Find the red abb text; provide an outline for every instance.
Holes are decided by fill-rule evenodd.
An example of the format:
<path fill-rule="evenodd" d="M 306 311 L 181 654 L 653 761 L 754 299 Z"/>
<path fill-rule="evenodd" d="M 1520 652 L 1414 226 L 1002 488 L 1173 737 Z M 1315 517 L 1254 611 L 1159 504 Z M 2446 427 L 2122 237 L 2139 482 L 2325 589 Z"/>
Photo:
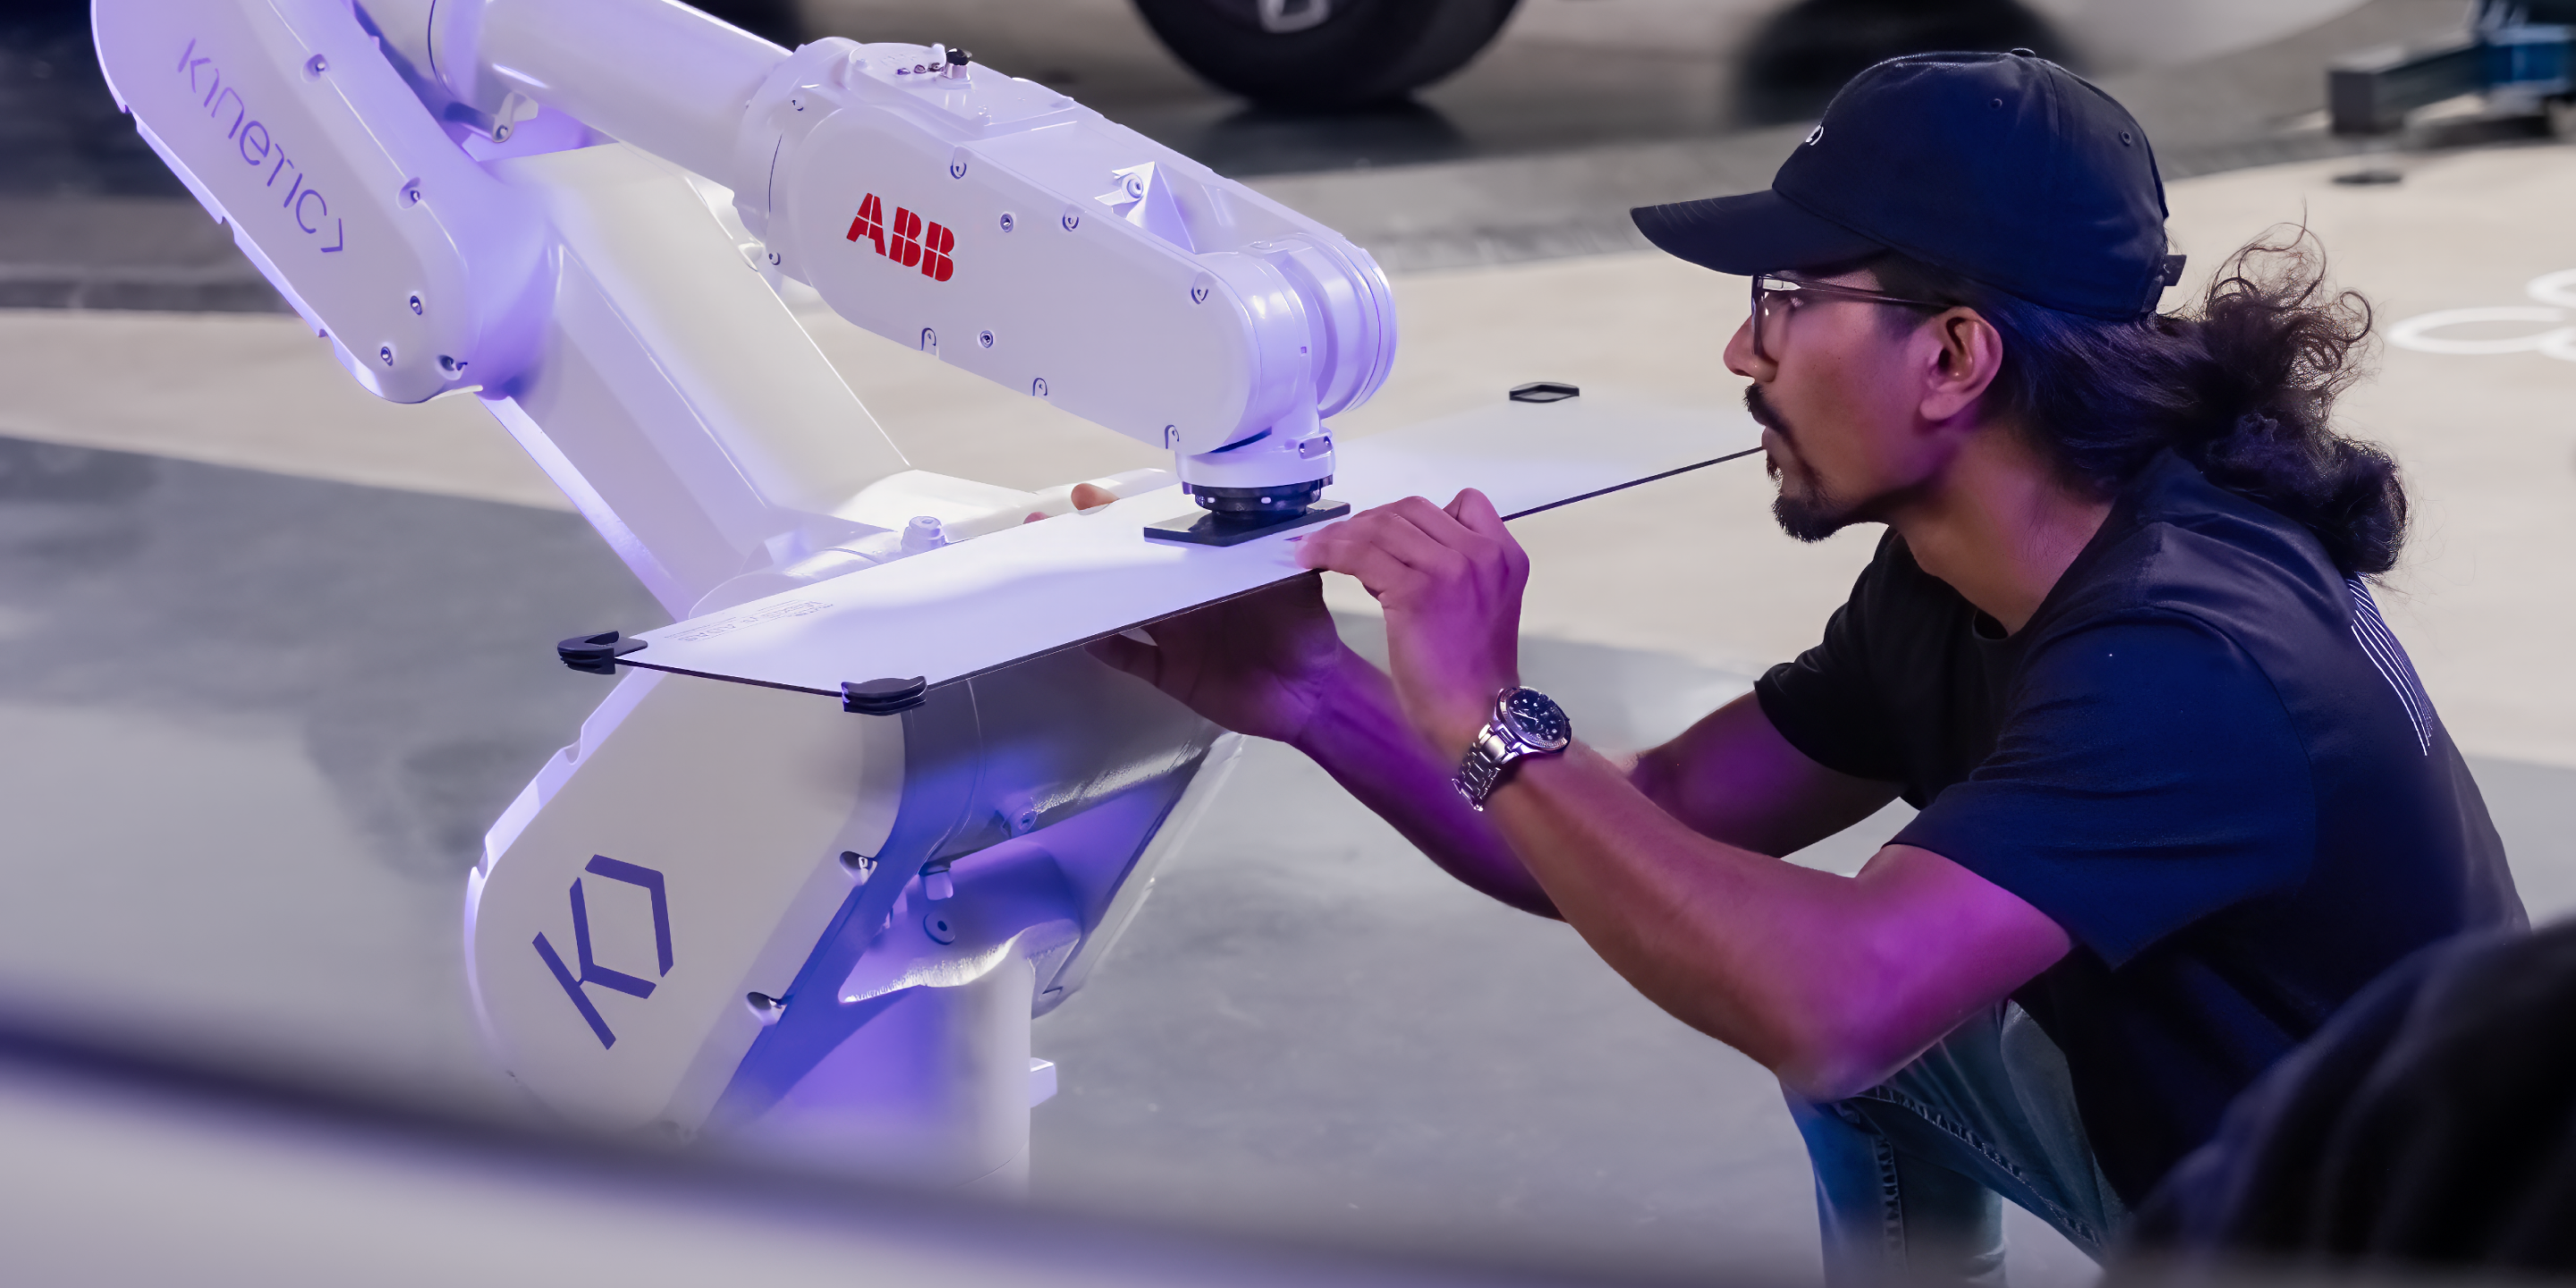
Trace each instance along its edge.
<path fill-rule="evenodd" d="M 878 253 L 905 267 L 917 267 L 922 274 L 942 283 L 953 277 L 954 231 L 936 222 L 926 222 L 922 216 L 899 206 L 890 222 L 885 218 L 880 198 L 871 192 L 865 196 L 845 238 L 853 243 L 864 239 L 872 243 Z"/>

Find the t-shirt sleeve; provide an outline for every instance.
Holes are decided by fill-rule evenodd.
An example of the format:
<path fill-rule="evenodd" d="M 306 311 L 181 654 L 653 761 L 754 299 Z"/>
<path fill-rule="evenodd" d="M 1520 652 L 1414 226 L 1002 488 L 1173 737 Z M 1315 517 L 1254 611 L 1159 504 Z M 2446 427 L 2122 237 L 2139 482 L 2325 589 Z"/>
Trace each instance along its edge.
<path fill-rule="evenodd" d="M 1849 600 L 1831 615 L 1821 640 L 1793 661 L 1772 667 L 1754 686 L 1755 698 L 1772 726 L 1798 751 L 1824 767 L 1855 777 L 1896 783 L 1906 777 L 1900 754 L 1889 735 L 1891 724 L 1879 686 L 1869 667 L 1867 640 L 1873 618 L 1879 615 L 1892 560 L 1884 541 L 1875 560 L 1859 576 Z"/>
<path fill-rule="evenodd" d="M 2164 937 L 2244 900 L 2295 886 L 2309 870 L 2316 840 L 2315 798 L 2306 753 L 2274 688 L 2258 666 L 2224 635 L 2188 616 L 2156 615 L 2105 623 L 2047 642 L 2025 663 L 1994 752 L 1966 779 L 1941 794 L 1892 840 L 1940 854 L 2029 902 L 2114 968 Z"/>

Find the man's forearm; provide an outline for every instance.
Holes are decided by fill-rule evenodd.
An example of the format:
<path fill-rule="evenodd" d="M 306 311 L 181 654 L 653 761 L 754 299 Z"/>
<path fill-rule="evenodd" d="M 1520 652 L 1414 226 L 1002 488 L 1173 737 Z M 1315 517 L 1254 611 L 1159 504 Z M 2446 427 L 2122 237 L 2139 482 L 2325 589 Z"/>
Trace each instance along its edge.
<path fill-rule="evenodd" d="M 1489 817 L 1470 808 L 1453 786 L 1454 766 L 1441 761 L 1404 720 L 1390 680 L 1357 654 L 1345 654 L 1341 678 L 1295 745 L 1325 769 L 1333 778 L 1446 871 L 1471 887 L 1509 905 L 1543 916 L 1557 917 L 1556 909 Z"/>
<path fill-rule="evenodd" d="M 1615 767 L 1579 744 L 1565 755 L 1527 762 L 1495 793 L 1488 810 L 1562 913 L 1613 968 L 1674 1016 L 1740 1049 L 1796 1084 L 1821 1049 L 1844 1045 L 1831 1019 L 1870 992 L 1867 965 L 1848 951 L 1858 927 L 1851 879 L 1801 868 L 1694 833 L 1637 793 Z"/>
<path fill-rule="evenodd" d="M 2009 992 L 2068 951 L 2066 934 L 2027 904 L 1930 851 L 1890 845 L 1854 879 L 1810 870 L 1696 834 L 1639 794 L 1618 767 L 1579 744 L 1565 755 L 1526 762 L 1489 802 L 1489 813 L 1568 920 L 1615 970 L 1668 1012 L 1756 1058 L 1802 1094 L 1825 1100 L 1859 1091 L 1909 1059 L 1975 1009 Z"/>

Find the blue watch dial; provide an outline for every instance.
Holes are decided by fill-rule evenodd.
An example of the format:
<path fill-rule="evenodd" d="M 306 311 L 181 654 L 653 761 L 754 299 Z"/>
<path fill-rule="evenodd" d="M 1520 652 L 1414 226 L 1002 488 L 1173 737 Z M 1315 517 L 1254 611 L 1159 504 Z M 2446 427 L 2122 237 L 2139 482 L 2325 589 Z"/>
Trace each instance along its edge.
<path fill-rule="evenodd" d="M 1502 720 L 1517 738 L 1541 750 L 1550 751 L 1560 750 L 1571 742 L 1570 722 L 1558 704 L 1543 694 L 1529 688 L 1519 688 L 1506 695 L 1499 705 Z"/>

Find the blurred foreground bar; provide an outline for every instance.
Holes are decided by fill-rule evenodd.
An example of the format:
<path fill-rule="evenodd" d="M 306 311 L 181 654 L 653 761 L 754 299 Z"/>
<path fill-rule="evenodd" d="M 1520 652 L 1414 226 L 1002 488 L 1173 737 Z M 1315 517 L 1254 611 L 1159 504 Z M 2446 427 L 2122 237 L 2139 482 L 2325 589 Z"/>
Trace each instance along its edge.
<path fill-rule="evenodd" d="M 56 1287 L 155 1284 L 306 1286 L 619 1284 L 620 1288 L 880 1284 L 997 1285 L 1338 1285 L 1399 1287 L 1683 1283 L 1672 1274 L 1600 1265 L 1506 1265 L 1449 1250 L 1300 1243 L 1284 1237 L 1182 1230 L 777 1169 L 684 1149 L 551 1134 L 184 1064 L 0 1024 L 0 1279 Z"/>

